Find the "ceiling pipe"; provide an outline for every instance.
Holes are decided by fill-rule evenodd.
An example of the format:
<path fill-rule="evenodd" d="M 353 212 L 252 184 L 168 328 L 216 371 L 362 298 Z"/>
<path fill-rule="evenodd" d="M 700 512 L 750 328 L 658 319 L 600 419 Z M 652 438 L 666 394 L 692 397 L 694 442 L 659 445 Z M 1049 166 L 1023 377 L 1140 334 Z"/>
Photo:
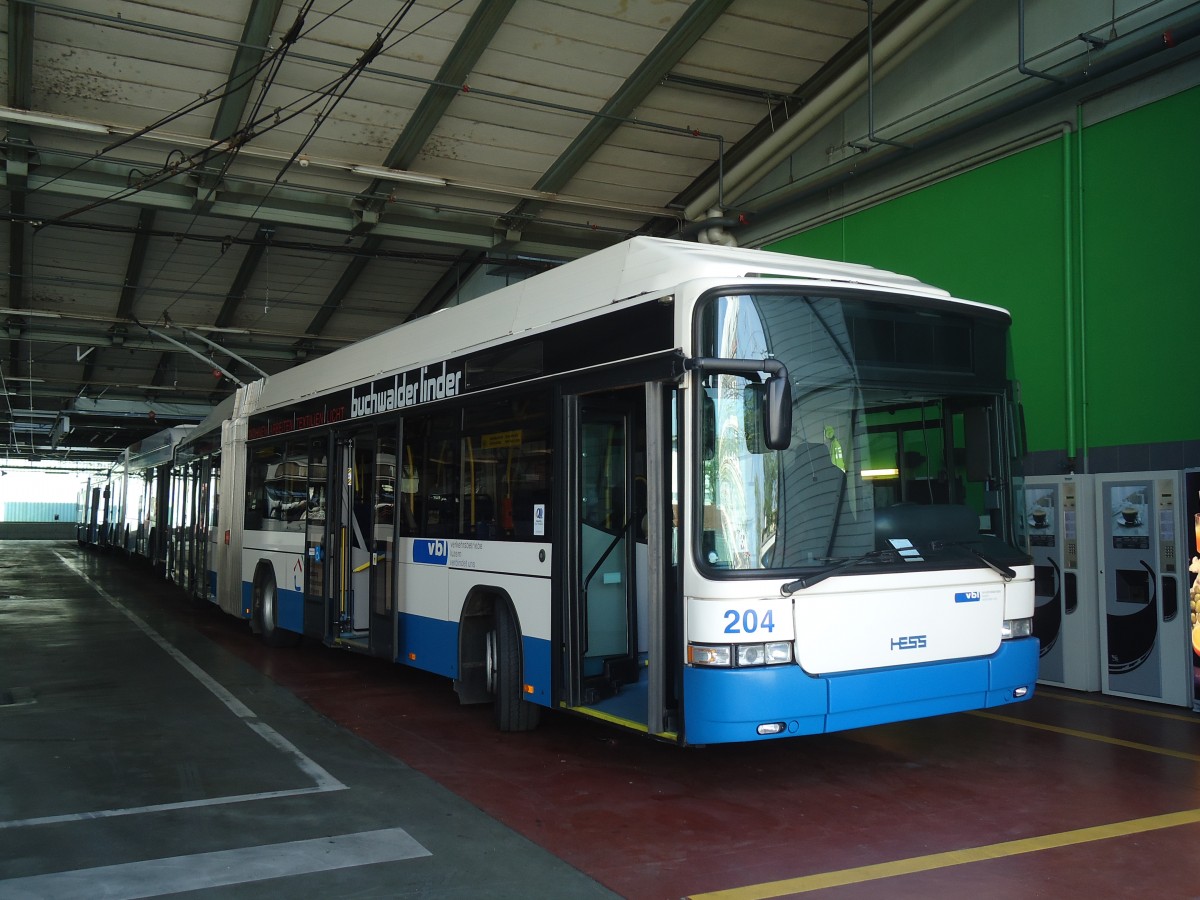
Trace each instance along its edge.
<path fill-rule="evenodd" d="M 1060 76 L 1061 80 L 1041 82 L 1036 88 L 911 141 L 907 151 L 883 147 L 872 153 L 839 162 L 764 195 L 759 206 L 753 210 L 756 219 L 763 220 L 784 213 L 797 204 L 849 181 L 862 178 L 914 153 L 925 152 L 1043 102 L 1162 53 L 1180 49 L 1187 43 L 1200 37 L 1200 13 L 1168 24 L 1161 20 L 1144 26 L 1107 45 L 1110 49 L 1107 53 L 1094 56 L 1080 70 Z M 1122 49 L 1113 49 L 1119 43 Z"/>
<path fill-rule="evenodd" d="M 715 203 L 723 205 L 740 189 L 751 187 L 781 163 L 813 134 L 860 97 L 866 91 L 868 60 L 864 55 L 810 102 L 719 179 L 724 183 L 711 186 L 685 208 L 685 217 L 690 220 L 701 219 Z M 917 9 L 883 38 L 873 52 L 880 67 L 880 74 L 901 62 L 960 13 L 967 4 L 951 0 L 931 0 Z"/>
<path fill-rule="evenodd" d="M 681 228 L 677 234 L 680 239 L 695 240 L 701 243 L 728 246 L 737 246 L 737 240 L 728 229 L 747 225 L 748 221 L 744 215 L 730 216 L 723 215 L 718 207 L 708 211 L 706 218 L 696 222 L 689 223 Z"/>
<path fill-rule="evenodd" d="M 1024 0 L 1018 0 L 1018 71 L 1023 75 L 1040 78 L 1062 84 L 1064 79 L 1051 74 L 1029 68 L 1026 63 L 1025 50 L 1025 5 Z"/>

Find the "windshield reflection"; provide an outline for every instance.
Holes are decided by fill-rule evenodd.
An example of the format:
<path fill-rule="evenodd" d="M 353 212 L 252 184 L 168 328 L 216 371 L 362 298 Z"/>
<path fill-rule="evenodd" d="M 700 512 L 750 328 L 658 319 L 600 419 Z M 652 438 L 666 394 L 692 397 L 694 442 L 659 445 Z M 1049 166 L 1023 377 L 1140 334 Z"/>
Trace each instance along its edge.
<path fill-rule="evenodd" d="M 699 561 L 715 570 L 799 570 L 858 559 L 854 572 L 885 566 L 983 565 L 979 554 L 1002 565 L 1024 558 L 1011 539 L 1010 477 L 1004 396 L 1000 390 L 980 391 L 968 376 L 932 375 L 930 369 L 977 366 L 969 344 L 971 323 L 962 316 L 923 312 L 911 329 L 907 318 L 877 312 L 890 307 L 833 297 L 764 294 L 719 297 L 707 305 L 701 327 L 706 355 L 744 359 L 777 358 L 787 366 L 792 382 L 792 440 L 789 449 L 772 453 L 763 446 L 759 381 L 755 377 L 707 372 L 701 409 L 702 518 Z M 930 333 L 932 351 L 909 361 L 896 338 Z M 1001 370 L 991 382 L 1004 383 Z"/>

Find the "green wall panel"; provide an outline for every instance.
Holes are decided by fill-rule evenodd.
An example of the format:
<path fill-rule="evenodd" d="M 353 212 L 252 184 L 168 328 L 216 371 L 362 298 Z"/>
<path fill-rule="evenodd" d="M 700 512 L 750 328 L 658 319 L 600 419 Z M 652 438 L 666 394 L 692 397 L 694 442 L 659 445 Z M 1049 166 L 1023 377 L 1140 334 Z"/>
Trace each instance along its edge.
<path fill-rule="evenodd" d="M 1186 401 L 1195 397 L 1200 361 L 1200 89 L 1194 89 L 1085 129 L 1082 153 L 1084 226 L 1083 241 L 1088 432 L 1093 446 L 1200 439 L 1200 413 Z"/>
<path fill-rule="evenodd" d="M 921 278 L 958 296 L 1006 307 L 1014 316 L 1014 360 L 1022 383 L 1031 450 L 1069 450 L 1072 436 L 1068 424 L 1073 392 L 1075 448 L 1200 439 L 1200 416 L 1184 414 L 1182 387 L 1193 382 L 1200 304 L 1200 87 L 1084 129 L 1081 149 L 1074 138 L 1060 138 L 771 245 L 770 249 L 875 265 Z"/>
<path fill-rule="evenodd" d="M 1014 318 L 1014 362 L 1023 387 L 1031 450 L 1066 447 L 1066 404 L 1064 274 L 1063 152 L 1060 140 L 1029 150 L 772 245 L 769 249 L 809 255 L 826 254 L 845 261 L 864 263 L 910 275 L 947 290 L 957 296 L 1010 309 Z"/>

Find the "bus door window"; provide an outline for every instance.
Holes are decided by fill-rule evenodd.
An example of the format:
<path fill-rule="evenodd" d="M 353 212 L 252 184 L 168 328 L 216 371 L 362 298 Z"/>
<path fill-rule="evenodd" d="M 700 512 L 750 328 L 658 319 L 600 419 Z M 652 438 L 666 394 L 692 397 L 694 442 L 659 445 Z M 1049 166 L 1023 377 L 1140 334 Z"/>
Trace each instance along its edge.
<path fill-rule="evenodd" d="M 372 540 L 374 524 L 375 440 L 369 435 L 361 432 L 339 442 L 340 462 L 339 554 L 338 604 L 340 611 L 340 624 L 343 631 L 365 632 L 369 626 Z"/>
<path fill-rule="evenodd" d="M 325 436 L 308 441 L 308 452 L 306 499 L 307 506 L 306 571 L 306 593 L 309 598 L 323 599 L 325 587 L 326 540 L 325 531 L 326 524 L 328 463 L 328 440 Z"/>
<path fill-rule="evenodd" d="M 634 451 L 639 437 L 632 424 L 631 408 L 614 399 L 582 397 L 581 405 L 579 476 L 579 528 L 582 620 L 584 629 L 582 650 L 583 676 L 588 683 L 584 702 L 596 702 L 620 688 L 620 684 L 637 680 L 634 626 L 638 591 L 637 541 L 646 511 L 637 508 L 634 486 L 637 474 Z"/>
<path fill-rule="evenodd" d="M 389 615 L 394 608 L 394 577 L 395 569 L 394 536 L 396 523 L 397 443 L 394 433 L 381 432 L 376 449 L 374 496 L 374 564 L 372 568 L 372 609 L 378 615 Z"/>

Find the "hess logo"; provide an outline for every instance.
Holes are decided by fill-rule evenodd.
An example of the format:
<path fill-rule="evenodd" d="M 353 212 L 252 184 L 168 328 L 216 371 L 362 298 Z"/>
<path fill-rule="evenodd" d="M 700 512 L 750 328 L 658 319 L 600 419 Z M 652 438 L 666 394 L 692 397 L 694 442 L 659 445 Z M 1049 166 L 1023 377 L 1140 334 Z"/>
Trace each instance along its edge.
<path fill-rule="evenodd" d="M 922 649 L 927 647 L 927 635 L 911 635 L 909 636 L 902 636 L 891 639 L 890 644 L 892 651 Z"/>

